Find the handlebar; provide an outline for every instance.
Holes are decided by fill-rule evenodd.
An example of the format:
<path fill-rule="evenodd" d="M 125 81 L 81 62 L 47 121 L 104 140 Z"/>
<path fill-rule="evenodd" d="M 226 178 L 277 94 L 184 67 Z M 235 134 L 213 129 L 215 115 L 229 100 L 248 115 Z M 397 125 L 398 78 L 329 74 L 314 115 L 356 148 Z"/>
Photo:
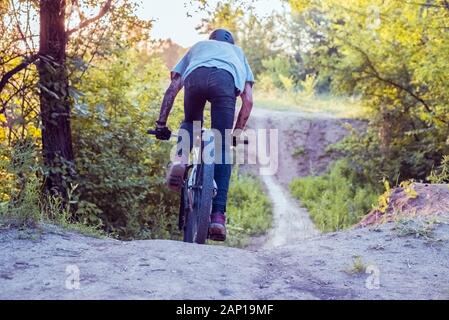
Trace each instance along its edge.
<path fill-rule="evenodd" d="M 151 129 L 147 131 L 147 134 L 152 135 L 156 135 L 158 131 L 154 130 Z M 237 137 L 233 136 L 233 141 L 232 143 L 233 147 L 236 147 L 238 143 L 237 142 Z M 249 144 L 249 140 L 246 139 L 240 142 L 244 144 L 244 145 L 248 145 Z M 176 134 L 172 134 L 172 137 L 177 137 L 177 135 Z"/>
<path fill-rule="evenodd" d="M 157 131 L 155 130 L 149 129 L 151 130 L 147 130 L 146 134 L 147 132 L 147 134 L 156 136 L 157 135 Z M 169 139 L 168 140 L 172 139 L 170 138 L 174 138 L 178 137 L 178 135 L 173 133 L 171 133 L 171 135 Z"/>

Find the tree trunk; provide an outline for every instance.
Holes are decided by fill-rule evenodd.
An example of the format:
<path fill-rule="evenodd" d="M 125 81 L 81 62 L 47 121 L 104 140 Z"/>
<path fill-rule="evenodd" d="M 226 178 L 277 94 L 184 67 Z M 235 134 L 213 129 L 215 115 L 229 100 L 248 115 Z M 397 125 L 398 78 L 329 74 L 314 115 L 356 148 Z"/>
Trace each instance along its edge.
<path fill-rule="evenodd" d="M 65 198 L 69 181 L 74 171 L 74 159 L 71 135 L 70 118 L 70 101 L 68 95 L 68 79 L 66 67 L 66 51 L 67 37 L 65 27 L 65 14 L 66 0 L 40 0 L 40 48 L 39 52 L 40 60 L 38 64 L 40 96 L 40 101 L 42 128 L 43 160 L 48 172 L 46 179 L 46 190 L 59 194 Z"/>

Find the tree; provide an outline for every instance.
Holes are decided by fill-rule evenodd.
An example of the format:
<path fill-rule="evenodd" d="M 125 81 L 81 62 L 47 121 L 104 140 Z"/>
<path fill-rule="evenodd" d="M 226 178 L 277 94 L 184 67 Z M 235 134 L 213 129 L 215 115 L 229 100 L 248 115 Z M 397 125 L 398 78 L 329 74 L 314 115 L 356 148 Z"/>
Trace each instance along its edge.
<path fill-rule="evenodd" d="M 239 36 L 239 27 L 241 24 L 242 19 L 244 15 L 244 11 L 241 7 L 236 5 L 236 1 L 225 2 L 227 3 L 218 2 L 214 10 L 209 13 L 209 17 L 203 18 L 201 24 L 195 28 L 202 33 L 208 35 L 214 30 L 218 28 L 224 28 L 230 31 L 234 35 L 236 43 L 238 42 Z"/>
<path fill-rule="evenodd" d="M 444 75 L 449 73 L 447 61 L 449 49 L 449 36 L 447 32 L 449 13 L 449 7 L 446 0 L 412 1 L 386 0 L 356 0 L 345 3 L 335 0 L 291 0 L 292 8 L 305 16 L 312 14 L 320 18 L 320 23 L 316 23 L 316 19 L 307 19 L 308 26 L 324 38 L 312 49 L 314 67 L 332 75 L 332 84 L 335 91 L 340 93 L 361 95 L 365 105 L 370 108 L 372 114 L 368 132 L 353 145 L 353 158 L 358 160 L 357 166 L 379 179 L 385 176 L 393 182 L 411 178 L 424 179 L 449 151 L 447 140 L 449 133 L 449 92 Z"/>
<path fill-rule="evenodd" d="M 95 51 L 91 42 L 102 42 L 102 37 L 108 29 L 116 28 L 113 32 L 126 32 L 129 25 L 146 28 L 150 25 L 139 21 L 131 15 L 134 7 L 128 0 L 105 0 L 100 2 L 94 1 L 62 0 L 19 1 L 11 0 L 7 5 L 0 7 L 0 14 L 10 14 L 16 19 L 10 19 L 12 23 L 2 23 L 2 30 L 11 33 L 18 29 L 20 37 L 13 43 L 15 50 L 8 53 L 13 57 L 9 60 L 14 62 L 21 57 L 22 61 L 8 70 L 6 61 L 2 65 L 6 70 L 0 80 L 0 95 L 2 99 L 2 113 L 6 115 L 6 110 L 11 100 L 11 96 L 16 96 L 22 92 L 33 88 L 29 85 L 24 83 L 19 87 L 13 84 L 20 73 L 24 72 L 34 64 L 37 68 L 39 79 L 37 84 L 39 91 L 40 117 L 42 129 L 42 152 L 44 163 L 48 170 L 46 182 L 47 189 L 65 197 L 67 185 L 75 171 L 73 163 L 74 159 L 70 123 L 71 100 L 67 56 L 69 40 L 73 37 L 73 47 L 81 48 L 84 53 L 91 52 L 91 61 Z M 39 37 L 39 47 L 38 52 L 31 43 L 35 37 L 30 27 L 29 18 L 37 9 L 39 13 L 40 28 Z M 99 7 L 97 15 L 88 17 L 83 13 L 82 6 L 91 8 Z M 66 30 L 66 25 L 70 25 L 71 20 L 77 13 L 79 23 Z M 101 19 L 109 14 L 109 23 L 100 26 Z M 20 15 L 26 15 L 25 29 Z M 89 29 L 93 33 L 83 35 L 83 30 Z M 4 89 L 8 91 L 5 99 L 3 93 Z M 81 39 L 88 39 L 85 44 Z M 84 68 L 89 65 L 85 63 Z"/>
<path fill-rule="evenodd" d="M 279 17 L 272 15 L 263 20 L 257 17 L 252 6 L 244 5 L 240 0 L 234 0 L 224 3 L 218 2 L 214 10 L 208 11 L 209 16 L 203 19 L 201 24 L 196 28 L 203 34 L 210 34 L 215 28 L 224 28 L 232 32 L 234 36 L 236 44 L 243 49 L 254 74 L 258 76 L 265 70 L 262 61 L 280 53 L 279 48 L 276 48 L 276 41 L 280 35 L 276 29 L 276 21 Z"/>

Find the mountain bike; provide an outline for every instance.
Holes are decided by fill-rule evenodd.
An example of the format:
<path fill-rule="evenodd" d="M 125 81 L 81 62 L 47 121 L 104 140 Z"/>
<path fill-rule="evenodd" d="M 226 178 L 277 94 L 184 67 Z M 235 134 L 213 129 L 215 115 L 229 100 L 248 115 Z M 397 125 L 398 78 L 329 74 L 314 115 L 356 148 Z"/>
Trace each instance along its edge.
<path fill-rule="evenodd" d="M 181 196 L 178 223 L 179 228 L 183 233 L 183 241 L 191 243 L 203 244 L 207 242 L 212 206 L 212 202 L 217 192 L 217 186 L 214 180 L 214 163 L 204 163 L 202 156 L 205 144 L 201 137 L 195 137 L 201 141 L 199 145 L 195 143 L 192 152 L 192 162 L 187 167 L 183 181 L 183 185 L 181 191 Z M 212 154 L 215 154 L 214 143 L 207 148 Z M 155 135 L 156 131 L 150 129 L 147 133 L 151 135 Z M 203 130 L 202 135 L 212 134 L 207 130 Z M 233 143 L 234 148 L 238 143 L 234 136 Z M 242 143 L 249 144 L 246 140 Z M 171 137 L 177 137 L 175 134 Z"/>

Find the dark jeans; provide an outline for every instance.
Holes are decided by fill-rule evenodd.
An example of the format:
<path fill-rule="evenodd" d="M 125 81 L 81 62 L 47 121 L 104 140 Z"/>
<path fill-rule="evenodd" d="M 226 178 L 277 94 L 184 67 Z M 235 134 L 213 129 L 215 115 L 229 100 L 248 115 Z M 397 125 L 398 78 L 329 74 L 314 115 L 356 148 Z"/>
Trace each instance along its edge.
<path fill-rule="evenodd" d="M 191 141 L 190 146 L 192 146 L 193 126 L 193 121 L 203 121 L 204 108 L 207 100 L 211 103 L 211 128 L 220 131 L 222 138 L 221 144 L 222 148 L 221 152 L 216 151 L 216 160 L 220 154 L 222 158 L 221 161 L 216 161 L 214 178 L 217 184 L 217 194 L 213 201 L 212 212 L 220 211 L 225 212 L 226 210 L 227 197 L 232 167 L 231 164 L 225 164 L 225 156 L 230 154 L 230 145 L 225 143 L 225 129 L 232 129 L 234 120 L 237 91 L 235 87 L 233 76 L 228 72 L 219 68 L 200 67 L 192 72 L 185 80 L 184 85 L 185 89 L 184 108 L 185 117 L 183 122 L 181 128 L 189 131 Z"/>

